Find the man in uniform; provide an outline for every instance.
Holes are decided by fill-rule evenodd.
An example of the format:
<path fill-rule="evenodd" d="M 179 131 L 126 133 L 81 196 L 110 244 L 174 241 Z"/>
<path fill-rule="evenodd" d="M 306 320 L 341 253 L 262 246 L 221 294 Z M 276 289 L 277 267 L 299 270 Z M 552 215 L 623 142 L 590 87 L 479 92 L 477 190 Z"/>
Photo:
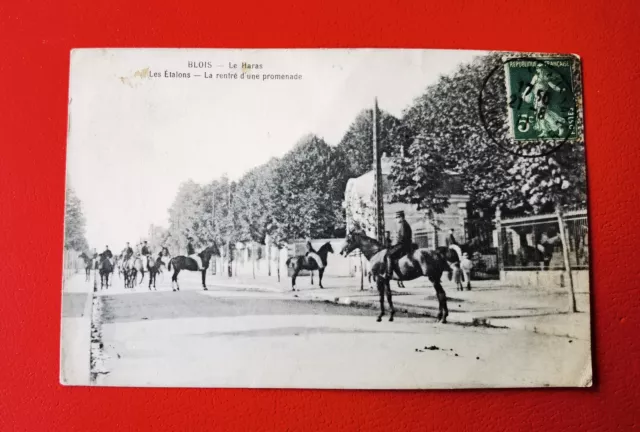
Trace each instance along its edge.
<path fill-rule="evenodd" d="M 204 270 L 202 260 L 200 256 L 195 252 L 195 249 L 193 245 L 193 239 L 190 237 L 188 237 L 187 251 L 187 255 L 191 258 L 197 263 L 198 269 L 200 271 Z"/>
<path fill-rule="evenodd" d="M 399 259 L 403 256 L 412 253 L 412 230 L 405 218 L 404 211 L 398 211 L 396 214 L 396 220 L 398 224 L 397 240 L 397 244 L 388 249 L 385 257 L 386 269 L 386 279 L 391 279 L 393 272 L 392 259 Z"/>
<path fill-rule="evenodd" d="M 141 253 L 143 264 L 143 268 L 147 268 L 148 266 L 148 257 L 151 255 L 147 241 L 144 241 L 141 249 Z"/>
<path fill-rule="evenodd" d="M 451 228 L 448 236 L 446 239 L 446 246 L 448 247 L 452 245 L 458 245 L 458 243 L 455 238 L 454 235 L 454 230 L 455 229 Z"/>
<path fill-rule="evenodd" d="M 108 246 L 109 245 L 106 245 L 104 250 L 101 255 L 104 258 L 110 259 L 109 260 L 112 266 L 114 265 L 113 256 L 113 255 Z"/>
<path fill-rule="evenodd" d="M 310 238 L 306 238 L 306 247 L 307 251 L 305 255 L 306 257 L 310 257 L 316 261 L 317 263 L 318 269 L 323 269 L 324 265 L 320 257 L 316 252 L 311 243 Z"/>
<path fill-rule="evenodd" d="M 127 242 L 125 247 L 123 250 L 122 254 L 124 258 L 125 261 L 128 261 L 133 255 L 133 250 L 130 245 L 129 242 Z"/>

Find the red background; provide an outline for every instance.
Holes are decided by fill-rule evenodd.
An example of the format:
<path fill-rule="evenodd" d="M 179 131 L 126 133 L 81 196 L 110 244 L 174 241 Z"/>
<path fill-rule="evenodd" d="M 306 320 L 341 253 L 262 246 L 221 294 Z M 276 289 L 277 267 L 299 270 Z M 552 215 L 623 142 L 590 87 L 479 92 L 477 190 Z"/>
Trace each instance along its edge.
<path fill-rule="evenodd" d="M 274 1 L 201 3 L 139 0 L 83 1 L 0 1 L 0 145 L 0 202 L 2 226 L 0 241 L 0 430 L 194 430 L 198 429 L 277 430 L 349 429 L 354 430 L 579 430 L 632 429 L 640 422 L 639 382 L 638 267 L 638 167 L 639 36 L 640 10 L 636 1 L 516 1 L 414 2 L 363 2 L 332 0 L 311 3 Z M 581 390 L 403 391 L 323 391 L 76 388 L 59 385 L 60 281 L 61 277 L 69 57 L 70 49 L 77 47 L 404 47 L 569 52 L 579 54 L 583 60 L 592 257 L 595 387 Z"/>

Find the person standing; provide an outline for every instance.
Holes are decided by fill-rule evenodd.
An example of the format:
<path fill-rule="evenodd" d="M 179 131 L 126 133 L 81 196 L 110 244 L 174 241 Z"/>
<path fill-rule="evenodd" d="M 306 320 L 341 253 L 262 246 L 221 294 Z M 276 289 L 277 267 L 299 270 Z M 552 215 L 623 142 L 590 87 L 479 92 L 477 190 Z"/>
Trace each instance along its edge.
<path fill-rule="evenodd" d="M 451 245 L 458 245 L 458 243 L 455 238 L 454 234 L 454 230 L 455 229 L 451 228 L 449 233 L 445 241 L 446 241 L 446 245 L 448 249 Z"/>

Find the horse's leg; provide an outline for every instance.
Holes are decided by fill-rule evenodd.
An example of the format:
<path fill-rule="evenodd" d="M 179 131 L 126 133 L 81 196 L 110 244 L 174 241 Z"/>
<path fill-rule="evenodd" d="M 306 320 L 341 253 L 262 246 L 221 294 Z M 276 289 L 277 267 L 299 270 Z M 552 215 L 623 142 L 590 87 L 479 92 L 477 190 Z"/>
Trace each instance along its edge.
<path fill-rule="evenodd" d="M 324 271 L 324 269 L 319 269 L 318 274 L 319 272 L 319 286 L 322 290 L 324 288 L 322 284 L 322 279 Z"/>
<path fill-rule="evenodd" d="M 379 322 L 382 320 L 382 316 L 384 316 L 384 281 L 379 276 L 376 281 L 377 282 L 377 286 L 379 293 L 380 309 L 380 313 L 378 317 L 377 318 L 377 322 Z"/>
<path fill-rule="evenodd" d="M 313 270 L 310 271 L 311 276 L 311 280 L 310 281 L 311 285 L 314 285 L 314 280 L 313 276 L 314 276 Z"/>
<path fill-rule="evenodd" d="M 203 288 L 204 290 L 208 290 L 206 286 L 206 270 L 202 270 L 202 282 Z"/>
<path fill-rule="evenodd" d="M 385 280 L 385 284 L 384 282 L 388 302 L 389 304 L 390 312 L 390 316 L 389 320 L 390 322 L 394 321 L 394 317 L 395 311 L 392 300 L 392 292 L 390 286 L 390 282 L 389 280 Z"/>
<path fill-rule="evenodd" d="M 430 279 L 433 284 L 436 291 L 437 296 L 439 304 L 439 311 L 437 319 L 438 322 L 445 323 L 448 316 L 448 312 L 447 299 L 446 294 L 440 282 L 439 278 L 432 277 L 428 279 Z"/>
<path fill-rule="evenodd" d="M 295 286 L 297 276 L 299 272 L 299 269 L 297 265 L 294 267 L 294 271 L 292 275 L 292 291 L 296 291 Z"/>
<path fill-rule="evenodd" d="M 180 270 L 176 268 L 175 272 L 174 273 L 174 277 L 176 285 L 176 289 L 173 291 L 179 291 L 179 285 L 177 277 Z"/>

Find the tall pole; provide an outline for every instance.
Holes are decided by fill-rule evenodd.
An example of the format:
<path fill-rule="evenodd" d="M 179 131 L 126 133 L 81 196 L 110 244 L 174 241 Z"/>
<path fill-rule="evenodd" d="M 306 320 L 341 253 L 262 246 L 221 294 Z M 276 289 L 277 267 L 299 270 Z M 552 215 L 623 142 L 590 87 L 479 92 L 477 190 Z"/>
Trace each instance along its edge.
<path fill-rule="evenodd" d="M 215 212 L 216 208 L 215 201 L 216 195 L 215 184 L 212 184 L 211 188 L 212 192 L 212 222 L 211 220 L 212 226 L 212 236 L 213 237 L 215 242 Z M 215 256 L 213 258 L 213 265 L 211 266 L 212 272 L 212 274 L 216 275 L 217 260 Z M 216 243 L 216 247 L 218 246 Z"/>
<path fill-rule="evenodd" d="M 380 154 L 381 156 L 379 134 L 379 118 L 377 96 L 374 100 L 373 119 L 372 120 L 373 128 L 373 154 L 374 174 L 375 182 L 374 186 L 375 204 L 375 215 L 376 219 L 375 230 L 375 236 L 380 243 L 384 243 L 384 219 L 383 196 L 382 176 Z"/>
<path fill-rule="evenodd" d="M 574 288 L 572 273 L 568 253 L 568 240 L 562 210 L 559 204 L 556 207 L 556 213 L 558 221 L 560 238 L 561 239 L 563 256 L 564 266 L 568 279 L 569 303 L 568 310 L 571 314 L 577 312 L 576 302 Z"/>
<path fill-rule="evenodd" d="M 231 231 L 232 225 L 231 202 L 231 181 L 229 181 L 228 186 L 228 227 L 229 231 L 227 235 L 227 239 L 228 261 L 228 276 L 232 278 L 232 263 L 231 258 L 232 254 L 231 247 Z"/>

